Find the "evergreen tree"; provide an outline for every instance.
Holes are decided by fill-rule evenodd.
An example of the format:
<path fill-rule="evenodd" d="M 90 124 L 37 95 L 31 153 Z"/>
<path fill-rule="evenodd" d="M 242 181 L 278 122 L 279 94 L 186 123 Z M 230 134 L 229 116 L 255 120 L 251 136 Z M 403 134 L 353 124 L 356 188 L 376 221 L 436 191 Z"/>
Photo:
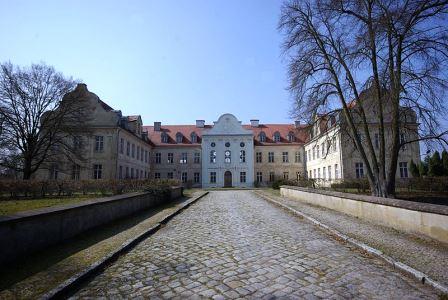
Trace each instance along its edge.
<path fill-rule="evenodd" d="M 444 176 L 448 176 L 448 153 L 445 149 L 442 153 L 442 163 L 444 171 Z"/>
<path fill-rule="evenodd" d="M 420 177 L 420 174 L 418 166 L 415 164 L 413 160 L 411 160 L 410 165 L 410 172 L 413 178 L 414 177 Z"/>
<path fill-rule="evenodd" d="M 419 172 L 420 176 L 427 176 L 428 174 L 428 170 L 429 160 L 430 158 L 428 154 L 423 161 L 420 161 L 418 168 L 419 168 Z"/>
<path fill-rule="evenodd" d="M 431 176 L 442 176 L 444 172 L 444 171 L 441 158 L 439 152 L 437 151 L 435 151 L 429 161 L 428 171 L 428 175 Z"/>

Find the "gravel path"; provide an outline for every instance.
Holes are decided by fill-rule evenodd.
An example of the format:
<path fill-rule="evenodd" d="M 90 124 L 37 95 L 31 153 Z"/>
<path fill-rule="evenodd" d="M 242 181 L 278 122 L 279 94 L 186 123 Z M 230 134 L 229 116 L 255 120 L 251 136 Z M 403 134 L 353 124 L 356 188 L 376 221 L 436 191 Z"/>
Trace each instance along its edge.
<path fill-rule="evenodd" d="M 433 299 L 438 297 L 434 290 L 396 272 L 379 259 L 366 256 L 331 238 L 311 224 L 291 215 L 249 191 L 218 191 L 212 192 L 171 221 L 162 229 L 139 245 L 108 268 L 79 291 L 73 298 L 128 298 L 175 299 L 196 298 L 231 299 L 235 298 L 268 299 L 280 298 L 287 299 L 316 299 L 320 298 L 341 299 L 351 298 L 364 299 Z"/>
<path fill-rule="evenodd" d="M 425 273 L 435 280 L 443 284 L 448 286 L 448 245 L 436 241 L 431 239 L 401 232 L 391 228 L 383 226 L 342 213 L 325 208 L 304 203 L 297 200 L 287 198 L 276 195 L 272 192 L 262 191 L 262 193 L 284 204 L 312 217 L 344 234 L 363 242 L 368 245 L 382 251 L 387 255 L 420 271 Z"/>

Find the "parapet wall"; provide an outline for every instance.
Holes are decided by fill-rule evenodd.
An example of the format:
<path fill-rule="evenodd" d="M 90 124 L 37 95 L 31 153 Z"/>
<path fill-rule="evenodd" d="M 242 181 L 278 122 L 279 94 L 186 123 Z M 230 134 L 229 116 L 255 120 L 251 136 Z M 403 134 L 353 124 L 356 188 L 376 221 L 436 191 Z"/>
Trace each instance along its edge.
<path fill-rule="evenodd" d="M 369 220 L 379 224 L 394 228 L 398 230 L 413 233 L 422 234 L 443 242 L 448 243 L 448 206 L 414 202 L 410 201 L 369 196 L 322 190 L 304 188 L 292 186 L 281 186 L 280 191 L 282 196 L 295 199 L 303 202 L 324 207 L 351 215 L 357 217 Z"/>
<path fill-rule="evenodd" d="M 20 213 L 8 216 L 0 216 L 0 265 L 18 258 L 21 256 L 43 249 L 51 245 L 56 244 L 97 226 L 131 215 L 140 211 L 154 207 L 167 200 L 160 197 L 156 197 L 146 192 L 140 192 L 89 200 L 81 203 L 47 208 Z M 169 200 L 173 200 L 182 196 L 182 187 L 172 187 Z"/>

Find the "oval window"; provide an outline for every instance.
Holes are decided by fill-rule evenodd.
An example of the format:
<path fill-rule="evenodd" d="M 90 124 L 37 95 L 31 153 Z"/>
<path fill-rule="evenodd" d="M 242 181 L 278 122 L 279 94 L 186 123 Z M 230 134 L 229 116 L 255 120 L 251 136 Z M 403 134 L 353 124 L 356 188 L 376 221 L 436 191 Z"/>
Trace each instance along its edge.
<path fill-rule="evenodd" d="M 215 147 L 215 143 L 213 141 L 211 144 L 211 147 Z"/>
<path fill-rule="evenodd" d="M 226 142 L 225 145 L 226 147 L 230 147 L 230 143 L 228 142 Z"/>
<path fill-rule="evenodd" d="M 242 141 L 240 144 L 240 147 L 244 147 L 245 145 L 244 141 L 243 143 Z"/>

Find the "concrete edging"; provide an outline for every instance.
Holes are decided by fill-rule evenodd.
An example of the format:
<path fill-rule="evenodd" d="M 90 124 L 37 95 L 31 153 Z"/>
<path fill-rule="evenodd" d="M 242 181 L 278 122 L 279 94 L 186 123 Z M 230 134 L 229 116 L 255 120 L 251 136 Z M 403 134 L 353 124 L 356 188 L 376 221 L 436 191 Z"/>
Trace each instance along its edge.
<path fill-rule="evenodd" d="M 103 270 L 110 264 L 117 260 L 120 256 L 125 254 L 131 250 L 142 241 L 157 232 L 162 226 L 170 221 L 173 217 L 177 215 L 197 201 L 208 194 L 210 192 L 206 191 L 200 195 L 183 204 L 175 211 L 168 215 L 158 223 L 137 236 L 126 241 L 120 247 L 114 251 L 91 265 L 82 271 L 74 275 L 58 286 L 40 297 L 40 299 L 64 299 L 69 295 L 74 292 L 86 281 L 99 273 Z"/>
<path fill-rule="evenodd" d="M 255 192 L 260 197 L 286 210 L 293 215 L 299 216 L 319 227 L 331 234 L 347 242 L 361 250 L 380 258 L 389 264 L 395 269 L 407 274 L 424 284 L 428 284 L 437 290 L 448 295 L 448 287 L 432 279 L 427 275 L 401 262 L 397 261 L 376 248 L 371 247 L 364 243 L 348 236 L 329 226 L 301 212 L 265 195 Z"/>

